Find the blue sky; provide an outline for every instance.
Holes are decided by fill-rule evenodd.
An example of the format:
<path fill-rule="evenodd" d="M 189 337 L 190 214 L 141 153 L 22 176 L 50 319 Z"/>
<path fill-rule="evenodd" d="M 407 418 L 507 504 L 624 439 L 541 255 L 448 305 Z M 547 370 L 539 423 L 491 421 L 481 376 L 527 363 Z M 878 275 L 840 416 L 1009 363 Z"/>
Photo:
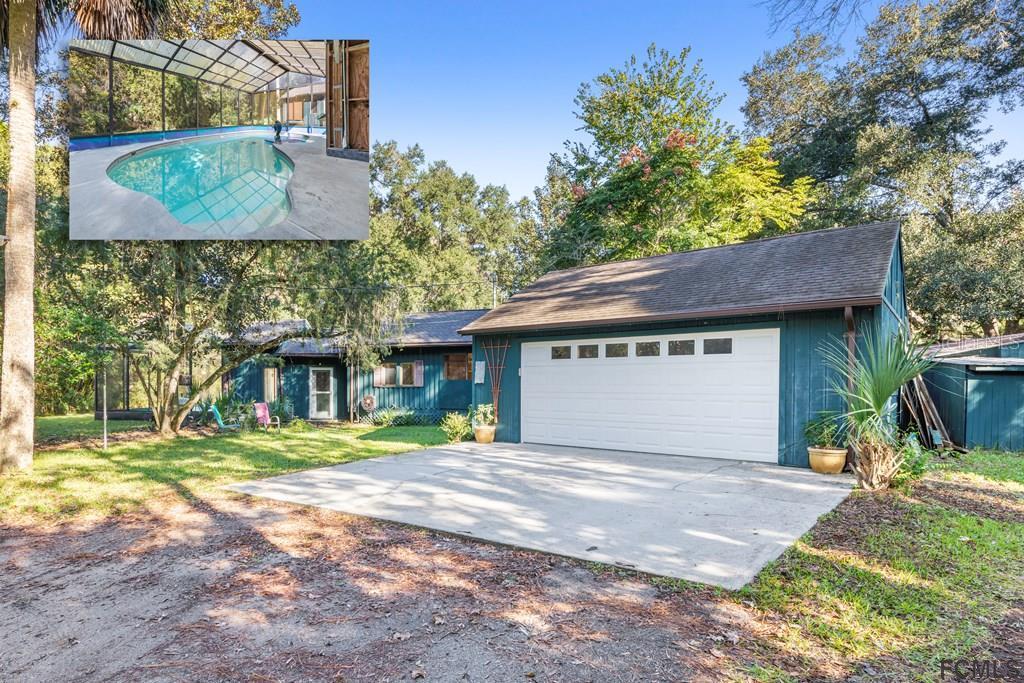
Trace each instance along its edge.
<path fill-rule="evenodd" d="M 330 0 L 296 0 L 303 21 L 288 34 L 292 38 L 369 38 L 371 42 L 371 134 L 375 140 L 395 139 L 403 146 L 419 143 L 430 159 L 445 159 L 458 171 L 472 173 L 482 183 L 505 184 L 515 198 L 529 193 L 542 181 L 550 153 L 560 151 L 565 138 L 579 138 L 572 100 L 580 83 L 624 62 L 632 54 L 642 55 L 650 42 L 674 52 L 690 46 L 725 99 L 718 113 L 721 118 L 740 127 L 745 90 L 739 78 L 764 52 L 788 42 L 789 31 L 771 35 L 767 8 L 756 0 L 717 0 L 713 2 L 544 2 L 532 0 L 517 2 L 401 2 L 341 3 Z M 1008 140 L 1006 156 L 1024 157 L 1024 111 L 991 115 L 994 137 Z M 844 46 L 851 50 L 860 27 L 855 25 L 843 35 Z"/>
<path fill-rule="evenodd" d="M 542 181 L 549 154 L 560 150 L 565 139 L 578 136 L 572 100 L 580 83 L 624 62 L 632 54 L 641 55 L 651 42 L 675 52 L 689 45 L 725 98 L 719 117 L 739 125 L 745 93 L 739 77 L 768 49 L 786 43 L 789 33 L 770 35 L 767 9 L 756 2 L 729 0 L 710 2 L 602 2 L 582 3 L 538 2 L 403 2 L 343 3 L 297 0 L 303 22 L 288 35 L 295 38 L 369 38 L 371 42 L 371 134 L 375 140 L 395 139 L 402 145 L 420 143 L 430 159 L 446 159 L 456 170 L 472 172 L 481 183 L 505 184 L 514 196 L 526 194 Z"/>
<path fill-rule="evenodd" d="M 514 196 L 526 194 L 542 181 L 549 154 L 561 149 L 565 138 L 579 137 L 572 101 L 579 84 L 614 66 L 621 66 L 631 54 L 642 54 L 651 42 L 675 52 L 689 45 L 725 98 L 718 116 L 737 125 L 743 124 L 740 109 L 746 95 L 740 77 L 764 52 L 788 41 L 788 31 L 771 35 L 767 8 L 754 0 L 718 0 L 714 2 L 508 2 L 399 2 L 348 3 L 296 0 L 303 20 L 289 38 L 369 38 L 371 42 L 371 133 L 375 140 L 395 139 L 402 145 L 420 143 L 430 159 L 446 159 L 456 170 L 472 172 L 481 183 L 505 184 Z M 1024 112 L 991 116 L 995 136 L 1009 140 L 1008 155 L 1024 157 Z M 842 40 L 852 48 L 859 27 L 851 27 Z"/>

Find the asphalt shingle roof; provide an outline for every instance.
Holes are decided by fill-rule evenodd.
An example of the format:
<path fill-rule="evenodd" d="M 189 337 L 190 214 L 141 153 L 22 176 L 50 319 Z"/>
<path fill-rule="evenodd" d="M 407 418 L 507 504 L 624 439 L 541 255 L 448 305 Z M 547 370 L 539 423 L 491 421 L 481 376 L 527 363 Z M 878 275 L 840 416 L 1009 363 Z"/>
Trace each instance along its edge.
<path fill-rule="evenodd" d="M 978 338 L 971 338 L 940 343 L 929 347 L 928 354 L 937 357 L 942 357 L 962 355 L 970 352 L 999 347 L 1018 345 L 1024 345 L 1024 333 L 1016 333 L 999 336 Z"/>
<path fill-rule="evenodd" d="M 472 343 L 468 338 L 459 334 L 458 330 L 467 325 L 484 313 L 487 309 L 419 313 L 409 314 L 405 319 L 404 326 L 400 333 L 390 338 L 387 342 L 389 346 L 397 348 L 452 345 L 467 346 Z M 274 354 L 284 356 L 334 356 L 339 354 L 344 345 L 343 340 L 325 340 L 310 338 L 298 338 L 283 342 Z"/>
<path fill-rule="evenodd" d="M 882 298 L 892 255 L 899 233 L 899 223 L 889 222 L 801 233 L 711 248 L 551 272 L 460 330 L 466 334 L 698 318 L 879 304 Z"/>

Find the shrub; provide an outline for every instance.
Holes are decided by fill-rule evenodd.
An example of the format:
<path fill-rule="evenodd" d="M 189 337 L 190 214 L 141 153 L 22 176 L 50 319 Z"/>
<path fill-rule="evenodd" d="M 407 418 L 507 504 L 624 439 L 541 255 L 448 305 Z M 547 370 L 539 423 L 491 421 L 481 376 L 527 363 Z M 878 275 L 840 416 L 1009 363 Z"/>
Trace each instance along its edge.
<path fill-rule="evenodd" d="M 473 414 L 472 421 L 473 425 L 478 426 L 490 426 L 496 424 L 496 416 L 493 404 L 479 404 L 476 408 Z"/>
<path fill-rule="evenodd" d="M 441 420 L 440 427 L 446 436 L 449 443 L 457 443 L 462 441 L 472 434 L 472 427 L 468 415 L 454 412 L 449 412 Z"/>
<path fill-rule="evenodd" d="M 411 410 L 396 408 L 385 408 L 375 412 L 372 417 L 372 425 L 386 427 L 403 426 L 415 423 L 415 414 Z"/>
<path fill-rule="evenodd" d="M 306 421 L 300 418 L 297 418 L 290 421 L 285 428 L 290 431 L 299 432 L 304 432 L 315 431 L 315 427 L 311 425 Z"/>
<path fill-rule="evenodd" d="M 291 401 L 287 399 L 279 399 L 268 403 L 270 415 L 278 417 L 282 424 L 286 424 L 294 418 L 294 408 Z"/>
<path fill-rule="evenodd" d="M 902 459 L 899 469 L 893 480 L 893 485 L 902 486 L 914 480 L 920 479 L 925 473 L 932 458 L 932 453 L 921 446 L 916 434 L 912 433 L 904 436 L 900 448 Z"/>
<path fill-rule="evenodd" d="M 808 447 L 829 448 L 843 448 L 843 433 L 841 418 L 839 414 L 833 411 L 821 411 L 817 417 L 806 423 L 804 430 L 805 439 Z"/>

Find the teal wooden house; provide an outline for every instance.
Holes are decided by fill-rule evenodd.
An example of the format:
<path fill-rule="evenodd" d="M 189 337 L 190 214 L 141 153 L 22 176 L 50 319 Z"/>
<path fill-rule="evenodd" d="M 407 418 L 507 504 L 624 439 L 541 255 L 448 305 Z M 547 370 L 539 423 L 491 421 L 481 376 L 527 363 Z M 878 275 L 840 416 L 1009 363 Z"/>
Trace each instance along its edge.
<path fill-rule="evenodd" d="M 966 340 L 936 345 L 930 350 L 937 365 L 925 374 L 925 384 L 954 443 L 968 448 L 980 447 L 1024 451 L 1024 333 L 996 337 Z"/>
<path fill-rule="evenodd" d="M 551 272 L 460 330 L 473 339 L 475 404 L 498 402 L 498 440 L 618 450 L 627 464 L 630 451 L 750 460 L 800 467 L 808 466 L 803 426 L 821 410 L 843 410 L 822 352 L 829 344 L 850 353 L 864 334 L 895 335 L 906 325 L 907 312 L 899 224 L 884 223 L 803 233 L 693 251 Z"/>
<path fill-rule="evenodd" d="M 471 341 L 456 332 L 484 312 L 475 310 L 416 314 L 407 316 L 401 336 L 389 340 L 391 352 L 372 368 L 346 363 L 344 348 L 335 343 L 314 339 L 297 339 L 284 342 L 268 356 L 273 358 L 248 361 L 230 373 L 228 379 L 240 399 L 247 401 L 285 401 L 297 418 L 318 421 L 346 420 L 371 421 L 381 410 L 400 411 L 412 422 L 431 423 L 438 422 L 446 412 L 466 412 L 471 402 Z"/>

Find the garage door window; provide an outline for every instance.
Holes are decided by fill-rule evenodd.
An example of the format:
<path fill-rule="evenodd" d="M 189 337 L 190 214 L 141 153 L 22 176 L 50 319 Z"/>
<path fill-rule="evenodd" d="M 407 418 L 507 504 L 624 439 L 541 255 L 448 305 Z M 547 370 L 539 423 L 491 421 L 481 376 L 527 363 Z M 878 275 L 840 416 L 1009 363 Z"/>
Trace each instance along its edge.
<path fill-rule="evenodd" d="M 579 345 L 577 348 L 577 358 L 583 359 L 598 358 L 599 353 L 598 352 L 599 346 L 596 344 L 590 344 L 586 345 Z"/>
<path fill-rule="evenodd" d="M 732 338 L 709 338 L 704 340 L 703 345 L 703 353 L 707 355 L 728 354 L 732 353 Z"/>
<path fill-rule="evenodd" d="M 653 341 L 651 342 L 636 342 L 636 355 L 639 357 L 645 357 L 660 356 L 660 341 Z"/>
<path fill-rule="evenodd" d="M 691 339 L 692 340 L 670 340 L 668 343 L 668 356 L 691 356 L 695 354 L 695 341 Z"/>
<path fill-rule="evenodd" d="M 571 359 L 571 346 L 553 346 L 551 349 L 551 358 L 555 360 Z"/>
<path fill-rule="evenodd" d="M 628 343 L 609 343 L 605 345 L 605 358 L 623 358 L 628 356 Z"/>

